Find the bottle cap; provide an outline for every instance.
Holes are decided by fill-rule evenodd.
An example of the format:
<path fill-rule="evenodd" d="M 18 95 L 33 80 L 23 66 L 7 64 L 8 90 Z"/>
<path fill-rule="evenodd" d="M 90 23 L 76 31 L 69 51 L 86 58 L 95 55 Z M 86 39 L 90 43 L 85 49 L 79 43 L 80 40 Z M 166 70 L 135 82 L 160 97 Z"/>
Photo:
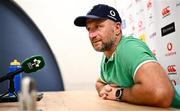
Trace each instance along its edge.
<path fill-rule="evenodd" d="M 9 64 L 12 65 L 21 65 L 21 63 L 15 59 Z"/>

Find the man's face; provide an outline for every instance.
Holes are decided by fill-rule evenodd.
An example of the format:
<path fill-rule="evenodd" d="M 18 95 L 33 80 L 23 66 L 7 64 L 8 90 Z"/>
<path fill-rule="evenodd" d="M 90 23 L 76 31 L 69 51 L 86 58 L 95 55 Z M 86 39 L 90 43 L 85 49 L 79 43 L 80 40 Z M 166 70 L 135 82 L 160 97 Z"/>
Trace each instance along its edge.
<path fill-rule="evenodd" d="M 110 20 L 106 19 L 88 19 L 86 23 L 86 27 L 89 33 L 89 38 L 92 44 L 93 48 L 97 51 L 103 52 L 106 51 L 111 50 L 113 46 L 115 39 L 116 35 L 115 37 L 115 27 L 116 23 Z"/>

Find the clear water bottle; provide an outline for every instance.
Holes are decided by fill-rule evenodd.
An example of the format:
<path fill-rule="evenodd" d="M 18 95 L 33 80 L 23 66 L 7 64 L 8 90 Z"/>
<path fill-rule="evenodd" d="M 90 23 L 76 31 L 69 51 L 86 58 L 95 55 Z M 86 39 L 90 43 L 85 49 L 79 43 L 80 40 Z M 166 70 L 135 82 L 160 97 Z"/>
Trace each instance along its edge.
<path fill-rule="evenodd" d="M 14 76 L 14 84 L 15 92 L 18 93 L 20 92 L 21 84 L 22 74 L 18 74 Z M 21 63 L 15 59 L 10 63 L 9 70 L 9 72 L 11 72 L 21 68 Z M 10 97 L 12 94 L 9 94 Z"/>

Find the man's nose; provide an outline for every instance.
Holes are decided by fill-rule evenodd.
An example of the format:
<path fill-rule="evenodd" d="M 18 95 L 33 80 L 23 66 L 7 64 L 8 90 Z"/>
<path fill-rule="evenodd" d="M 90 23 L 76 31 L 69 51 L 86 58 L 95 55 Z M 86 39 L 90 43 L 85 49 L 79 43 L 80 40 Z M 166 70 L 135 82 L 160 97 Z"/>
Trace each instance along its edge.
<path fill-rule="evenodd" d="M 97 33 L 96 31 L 92 31 L 94 32 L 89 32 L 89 35 L 90 39 L 96 37 Z"/>

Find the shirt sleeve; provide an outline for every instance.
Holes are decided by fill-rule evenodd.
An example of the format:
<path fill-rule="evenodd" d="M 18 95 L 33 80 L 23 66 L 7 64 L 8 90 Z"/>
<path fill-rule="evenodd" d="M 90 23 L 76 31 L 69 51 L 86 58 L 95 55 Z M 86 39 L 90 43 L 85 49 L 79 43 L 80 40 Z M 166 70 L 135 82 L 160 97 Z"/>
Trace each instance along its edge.
<path fill-rule="evenodd" d="M 148 47 L 144 42 L 137 40 L 132 41 L 134 40 L 130 41 L 127 41 L 124 45 L 122 49 L 122 54 L 121 52 L 122 56 L 120 58 L 121 61 L 120 61 L 125 67 L 125 69 L 131 77 L 134 77 L 135 73 L 141 64 L 142 65 L 144 63 L 151 61 L 157 61 L 157 60 L 154 56 L 150 49 Z"/>

